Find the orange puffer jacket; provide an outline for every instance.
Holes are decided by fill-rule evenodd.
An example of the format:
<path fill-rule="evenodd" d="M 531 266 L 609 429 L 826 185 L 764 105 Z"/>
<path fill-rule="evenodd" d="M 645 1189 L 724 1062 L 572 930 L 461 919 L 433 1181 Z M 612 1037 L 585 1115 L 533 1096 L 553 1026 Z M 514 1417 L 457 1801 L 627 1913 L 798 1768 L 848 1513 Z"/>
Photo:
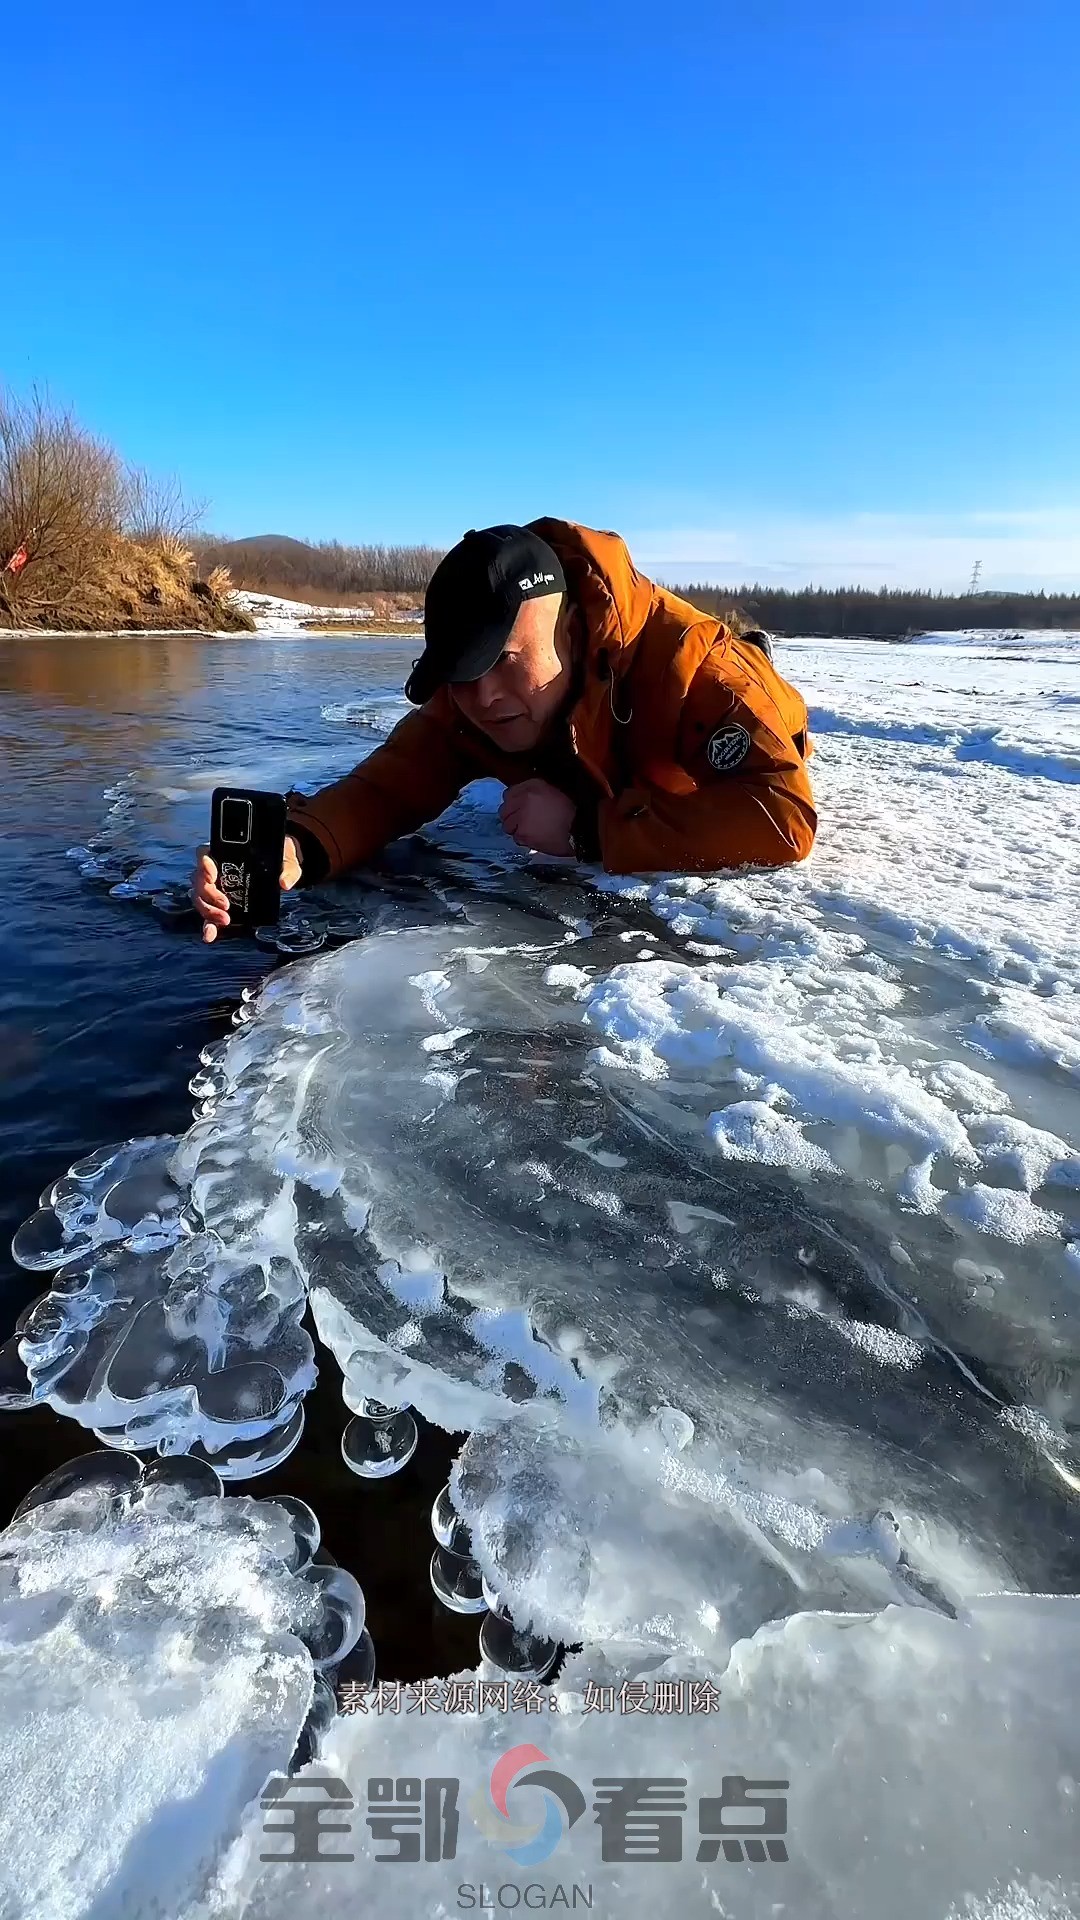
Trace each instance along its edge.
<path fill-rule="evenodd" d="M 637 572 L 619 536 L 543 518 L 532 526 L 557 552 L 588 639 L 579 694 L 559 737 L 517 756 L 502 751 L 462 718 L 445 689 L 399 724 L 387 741 L 349 775 L 311 797 L 289 795 L 289 821 L 319 841 L 333 875 L 367 860 L 391 840 L 436 818 L 471 780 L 491 775 L 509 785 L 537 775 L 572 793 L 590 819 L 593 841 L 605 868 L 614 873 L 709 870 L 747 864 L 782 865 L 804 858 L 814 841 L 816 817 L 806 763 L 810 750 L 805 703 L 757 646 L 740 642 L 725 626 Z"/>

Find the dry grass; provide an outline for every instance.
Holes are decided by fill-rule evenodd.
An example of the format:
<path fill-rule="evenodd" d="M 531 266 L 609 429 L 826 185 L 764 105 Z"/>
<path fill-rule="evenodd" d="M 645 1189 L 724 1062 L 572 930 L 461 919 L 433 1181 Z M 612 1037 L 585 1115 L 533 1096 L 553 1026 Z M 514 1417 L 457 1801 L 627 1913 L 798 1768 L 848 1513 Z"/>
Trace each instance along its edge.
<path fill-rule="evenodd" d="M 142 469 L 125 468 L 113 449 L 81 428 L 70 413 L 55 408 L 38 392 L 26 402 L 0 395 L 0 627 L 88 631 L 130 627 L 149 629 L 250 630 L 255 623 L 229 599 L 230 582 L 219 575 L 213 584 L 198 580 L 189 540 L 193 512 L 172 480 L 157 485 Z"/>
<path fill-rule="evenodd" d="M 324 609 L 340 609 L 345 613 L 353 610 L 371 614 L 378 619 L 389 620 L 394 613 L 414 614 L 419 620 L 423 611 L 423 596 L 412 592 L 382 590 L 348 593 L 331 591 L 325 592 L 311 581 L 277 580 L 256 586 L 237 576 L 230 566 L 229 571 L 233 584 L 257 594 L 290 600 Z"/>
<path fill-rule="evenodd" d="M 286 536 L 270 534 L 232 540 L 207 535 L 196 543 L 200 562 L 205 568 L 218 562 L 228 565 L 237 584 L 246 589 L 311 601 L 317 605 L 369 603 L 373 593 L 388 593 L 422 599 L 429 578 L 442 555 L 442 550 L 423 546 L 349 545 L 336 541 L 313 544 Z"/>
<path fill-rule="evenodd" d="M 216 598 L 225 599 L 232 593 L 234 584 L 228 568 L 220 565 L 212 568 L 206 576 L 206 583 L 212 593 Z"/>
<path fill-rule="evenodd" d="M 77 588 L 35 620 L 7 622 L 12 625 L 38 625 L 65 631 L 162 630 L 251 631 L 255 623 L 221 589 L 221 583 L 197 581 L 189 559 L 163 546 L 153 547 L 116 534 L 106 542 L 85 570 Z"/>

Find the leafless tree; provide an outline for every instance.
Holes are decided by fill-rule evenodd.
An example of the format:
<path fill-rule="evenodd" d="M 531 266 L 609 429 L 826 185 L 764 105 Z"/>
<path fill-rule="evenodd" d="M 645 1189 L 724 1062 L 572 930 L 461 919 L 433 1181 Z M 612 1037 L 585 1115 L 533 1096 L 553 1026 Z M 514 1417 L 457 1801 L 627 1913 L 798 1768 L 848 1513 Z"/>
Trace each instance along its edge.
<path fill-rule="evenodd" d="M 123 531 L 140 544 L 174 547 L 191 539 L 206 512 L 206 502 L 187 498 L 176 476 L 155 476 L 142 466 L 128 465 L 124 471 Z"/>
<path fill-rule="evenodd" d="M 70 413 L 52 406 L 45 395 L 36 390 L 25 402 L 0 393 L 0 609 L 11 621 L 62 606 L 78 590 L 88 568 L 121 524 L 124 496 L 123 474 L 117 456 L 108 445 L 79 427 Z"/>
<path fill-rule="evenodd" d="M 298 598 L 317 600 L 327 596 L 359 596 L 377 591 L 421 595 L 442 555 L 441 549 L 420 545 L 353 545 L 335 541 L 310 544 L 282 536 L 266 536 L 237 540 L 206 536 L 195 542 L 199 564 L 204 570 L 215 564 L 227 564 L 237 584 L 251 589 L 283 592 Z"/>

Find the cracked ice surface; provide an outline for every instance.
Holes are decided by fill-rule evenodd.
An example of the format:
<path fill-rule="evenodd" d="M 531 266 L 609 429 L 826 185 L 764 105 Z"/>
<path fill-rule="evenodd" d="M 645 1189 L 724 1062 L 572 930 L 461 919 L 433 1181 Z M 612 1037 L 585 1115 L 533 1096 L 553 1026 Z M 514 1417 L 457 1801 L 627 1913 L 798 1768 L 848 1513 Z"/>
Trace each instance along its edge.
<path fill-rule="evenodd" d="M 466 925 L 405 926 L 276 973 L 196 1083 L 201 1115 L 163 1165 L 161 1143 L 145 1143 L 151 1171 L 126 1169 L 157 1224 L 74 1260 L 23 1328 L 23 1354 L 51 1403 L 114 1432 L 170 1448 L 268 1433 L 302 1394 L 312 1362 L 298 1318 L 307 1291 L 320 1336 L 340 1361 L 351 1406 L 369 1395 L 472 1433 L 453 1480 L 486 1573 L 515 1611 L 563 1637 L 718 1657 L 764 1618 L 812 1605 L 863 1606 L 897 1599 L 948 1609 L 976 1591 L 1058 1585 L 1075 1461 L 1049 1404 L 1072 1387 L 1033 1324 L 1012 1361 L 1013 1397 L 1036 1403 L 1021 1420 L 977 1355 L 985 1305 L 967 1313 L 944 1285 L 939 1300 L 954 1350 L 905 1278 L 943 1228 L 915 1213 L 904 1256 L 850 1208 L 849 1183 L 826 1172 L 801 1185 L 782 1167 L 715 1159 L 703 1124 L 714 1095 L 708 1080 L 641 1078 L 596 1058 L 595 1031 L 566 996 L 568 955 L 599 968 L 618 950 L 618 930 L 571 940 L 557 921 L 476 897 Z M 89 1169 L 90 1198 L 65 1195 L 73 1236 L 106 1232 L 137 1209 L 101 1195 L 110 1174 Z M 153 1181 L 180 1196 L 171 1212 Z"/>

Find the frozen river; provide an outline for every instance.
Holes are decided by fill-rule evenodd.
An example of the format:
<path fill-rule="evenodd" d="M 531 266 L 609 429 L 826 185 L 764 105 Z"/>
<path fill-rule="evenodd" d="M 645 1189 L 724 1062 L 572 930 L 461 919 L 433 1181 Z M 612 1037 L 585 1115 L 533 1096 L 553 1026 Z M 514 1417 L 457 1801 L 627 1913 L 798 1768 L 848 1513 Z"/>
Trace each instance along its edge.
<path fill-rule="evenodd" d="M 432 1427 L 470 1434 L 452 1483 L 488 1582 L 517 1618 L 572 1646 L 559 1765 L 582 1775 L 628 1764 L 572 1706 L 589 1680 L 692 1673 L 717 1679 L 729 1721 L 642 1732 L 640 1775 L 700 1774 L 724 1737 L 724 1770 L 794 1778 L 786 1884 L 713 1882 L 691 1858 L 670 1885 L 672 1911 L 952 1916 L 1074 1911 L 1078 1745 L 1060 1722 L 1056 1697 L 1080 1660 L 1076 1602 L 1079 1589 L 1080 1387 L 1080 638 L 944 636 L 910 645 L 786 641 L 780 662 L 810 701 L 822 830 L 811 862 L 777 874 L 625 881 L 522 858 L 501 839 L 495 790 L 480 785 L 386 869 L 299 901 L 277 956 L 235 943 L 202 950 L 171 906 L 218 780 L 312 787 L 369 751 L 399 716 L 407 651 L 377 642 L 266 636 L 240 641 L 33 643 L 0 651 L 4 735 L 18 801 L 4 839 L 4 1215 L 14 1229 L 72 1161 L 107 1145 L 154 1135 L 117 1202 L 108 1171 L 22 1230 L 21 1255 L 39 1270 L 8 1275 L 10 1318 L 67 1266 L 91 1277 L 30 1319 L 21 1346 L 39 1399 L 114 1443 L 194 1449 L 226 1463 L 279 1456 L 297 1439 L 313 1384 L 416 1408 Z M 496 1751 L 480 1723 L 440 1724 L 422 1755 L 395 1723 L 378 1747 L 361 1720 L 336 1722 L 327 1750 L 339 1772 L 464 1773 Z M 237 1868 L 253 1913 L 277 1913 L 278 1882 L 249 1858 Z M 439 1912 L 445 1889 L 433 1868 L 401 1911 Z M 647 1898 L 632 1872 L 610 1882 L 611 1912 Z M 361 1861 L 340 1911 L 375 1898 Z M 12 1447 L 41 1415 L 12 1412 L 4 1422 Z M 311 1870 L 311 1912 L 338 1911 Z M 241 1025 L 221 1030 L 246 989 Z"/>

